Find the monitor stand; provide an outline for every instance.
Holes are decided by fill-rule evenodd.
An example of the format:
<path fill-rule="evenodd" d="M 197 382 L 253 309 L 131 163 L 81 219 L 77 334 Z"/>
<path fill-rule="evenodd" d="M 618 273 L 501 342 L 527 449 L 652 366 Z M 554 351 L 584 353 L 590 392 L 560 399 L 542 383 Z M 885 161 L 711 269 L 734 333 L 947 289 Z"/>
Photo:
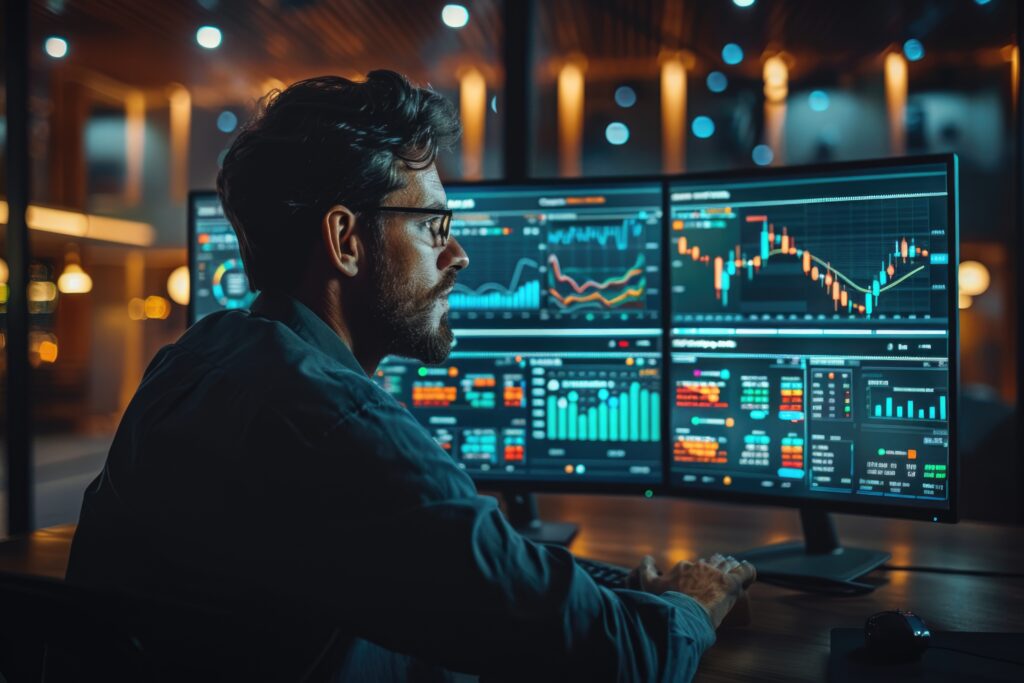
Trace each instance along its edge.
<path fill-rule="evenodd" d="M 537 543 L 554 544 L 568 546 L 577 534 L 578 530 L 578 525 L 572 523 L 556 522 L 545 522 L 539 519 L 535 496 L 531 493 L 513 492 L 504 492 L 503 497 L 506 504 L 507 517 L 512 526 L 523 536 Z"/>
<path fill-rule="evenodd" d="M 759 574 L 766 577 L 773 576 L 797 580 L 801 579 L 842 582 L 852 581 L 879 567 L 891 557 L 889 553 L 871 549 L 840 546 L 832 520 L 828 513 L 818 510 L 801 509 L 800 514 L 805 542 L 786 542 L 753 549 L 736 554 L 736 558 L 748 560 L 753 563 Z"/>

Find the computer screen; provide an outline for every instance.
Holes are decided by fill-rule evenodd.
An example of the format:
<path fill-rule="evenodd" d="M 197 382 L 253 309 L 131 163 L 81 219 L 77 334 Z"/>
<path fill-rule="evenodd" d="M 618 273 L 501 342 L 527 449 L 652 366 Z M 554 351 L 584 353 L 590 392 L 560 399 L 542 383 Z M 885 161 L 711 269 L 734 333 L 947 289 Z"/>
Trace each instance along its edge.
<path fill-rule="evenodd" d="M 217 194 L 213 192 L 199 192 L 190 194 L 189 203 L 190 234 L 189 239 L 190 267 L 190 321 L 193 322 L 213 312 L 226 309 L 244 309 L 250 306 L 255 296 L 250 289 L 239 252 L 236 234 L 225 216 Z"/>
<path fill-rule="evenodd" d="M 956 176 L 955 157 L 890 163 L 679 179 L 669 183 L 670 345 L 669 490 L 761 499 L 786 498 L 792 502 L 827 501 L 834 507 L 916 508 L 931 518 L 951 508 L 956 342 Z"/>
<path fill-rule="evenodd" d="M 515 186 L 499 185 L 448 186 L 449 207 L 455 211 L 451 231 L 469 255 L 470 266 L 460 273 L 450 300 L 449 319 L 457 341 L 448 360 L 436 368 L 401 359 L 388 359 L 376 373 L 379 383 L 412 411 L 445 450 L 475 479 L 493 482 L 528 482 L 530 488 L 619 485 L 650 485 L 662 483 L 662 274 L 663 208 L 662 182 L 569 183 L 554 182 Z"/>

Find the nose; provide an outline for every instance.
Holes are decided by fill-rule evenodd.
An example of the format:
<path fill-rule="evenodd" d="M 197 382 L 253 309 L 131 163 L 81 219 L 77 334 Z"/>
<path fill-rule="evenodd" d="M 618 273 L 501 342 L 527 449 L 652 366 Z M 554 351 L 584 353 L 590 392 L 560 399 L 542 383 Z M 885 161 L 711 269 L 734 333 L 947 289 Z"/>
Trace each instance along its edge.
<path fill-rule="evenodd" d="M 460 270 L 468 266 L 469 262 L 468 256 L 456 238 L 453 235 L 448 241 L 438 260 L 438 268 L 443 271 L 452 268 L 456 270 Z"/>

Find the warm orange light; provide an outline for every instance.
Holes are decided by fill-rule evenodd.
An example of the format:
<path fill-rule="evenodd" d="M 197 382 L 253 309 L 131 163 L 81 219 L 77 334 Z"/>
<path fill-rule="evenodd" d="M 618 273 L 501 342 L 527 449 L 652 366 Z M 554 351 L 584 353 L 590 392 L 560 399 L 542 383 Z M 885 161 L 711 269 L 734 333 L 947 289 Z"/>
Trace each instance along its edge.
<path fill-rule="evenodd" d="M 786 101 L 788 94 L 788 65 L 781 55 L 774 55 L 766 60 L 763 67 L 763 73 L 765 102 L 764 107 L 765 133 L 765 142 L 773 151 L 772 165 L 779 165 L 784 163 L 785 142 L 785 124 L 787 105 Z M 783 252 L 789 251 L 788 246 L 784 241 Z"/>
<path fill-rule="evenodd" d="M 686 70 L 681 58 L 666 59 L 661 65 L 660 86 L 662 133 L 662 150 L 663 170 L 667 173 L 677 173 L 685 170 L 687 90 Z"/>
<path fill-rule="evenodd" d="M 973 303 L 973 297 L 967 294 L 960 292 L 958 298 L 959 298 L 958 305 L 961 310 L 970 308 Z"/>
<path fill-rule="evenodd" d="M 126 167 L 125 200 L 128 205 L 137 205 L 141 200 L 142 196 L 146 106 L 144 93 L 140 90 L 132 90 L 125 96 L 125 139 Z"/>
<path fill-rule="evenodd" d="M 79 294 L 88 293 L 92 288 L 92 281 L 90 276 L 76 263 L 68 263 L 62 273 L 58 278 L 57 285 L 60 292 L 66 294 Z"/>
<path fill-rule="evenodd" d="M 886 55 L 884 66 L 887 115 L 889 129 L 890 149 L 895 154 L 903 154 L 905 150 L 905 125 L 904 120 L 908 89 L 908 75 L 907 62 L 903 55 L 896 51 L 892 51 Z"/>
<path fill-rule="evenodd" d="M 128 309 L 129 318 L 134 321 L 146 320 L 145 306 L 145 302 L 142 298 L 134 297 L 129 300 Z"/>
<path fill-rule="evenodd" d="M 167 283 L 167 290 L 171 300 L 180 305 L 184 306 L 188 305 L 190 298 L 190 276 L 188 267 L 183 265 L 175 269 L 168 278 Z"/>
<path fill-rule="evenodd" d="M 783 58 L 779 54 L 766 59 L 763 67 L 764 95 L 769 102 L 783 102 L 788 95 L 788 66 Z"/>
<path fill-rule="evenodd" d="M 991 277 L 989 271 L 985 265 L 978 261 L 965 261 L 960 263 L 958 271 L 959 285 L 959 291 L 963 294 L 973 297 L 981 295 L 989 288 L 991 281 Z"/>
<path fill-rule="evenodd" d="M 29 362 L 32 367 L 37 367 L 42 363 L 52 363 L 56 362 L 58 355 L 57 337 L 53 333 L 39 330 L 32 330 L 29 335 Z"/>
<path fill-rule="evenodd" d="M 471 67 L 460 76 L 459 108 L 463 131 L 461 142 L 462 148 L 462 169 L 463 177 L 468 180 L 477 180 L 483 177 L 483 154 L 485 134 L 486 106 L 486 82 L 480 71 Z"/>
<path fill-rule="evenodd" d="M 260 97 L 264 96 L 274 90 L 282 91 L 286 88 L 286 84 L 279 79 L 272 77 L 263 80 L 260 86 Z"/>
<path fill-rule="evenodd" d="M 171 309 L 170 302 L 166 299 L 160 296 L 153 295 L 147 297 L 144 301 L 144 313 L 146 318 L 153 319 L 158 319 L 162 320 L 167 318 L 170 314 Z"/>
<path fill-rule="evenodd" d="M 38 351 L 40 360 L 47 363 L 53 363 L 57 360 L 58 354 L 58 347 L 56 343 L 47 340 L 40 343 Z"/>
<path fill-rule="evenodd" d="M 561 176 L 579 176 L 582 172 L 582 147 L 584 108 L 584 75 L 583 68 L 575 62 L 569 62 L 562 67 L 557 80 L 558 136 L 559 170 Z"/>
<path fill-rule="evenodd" d="M 172 198 L 178 201 L 184 201 L 188 192 L 188 155 L 190 134 L 192 101 L 190 93 L 183 85 L 173 85 L 169 94 L 170 159 L 171 173 L 170 181 Z"/>
<path fill-rule="evenodd" d="M 30 205 L 26 212 L 26 220 L 30 229 L 46 232 L 139 246 L 150 246 L 155 239 L 155 229 L 149 223 L 111 218 L 35 205 Z M 9 213 L 8 203 L 4 200 L 0 200 L 0 224 L 7 224 Z"/>

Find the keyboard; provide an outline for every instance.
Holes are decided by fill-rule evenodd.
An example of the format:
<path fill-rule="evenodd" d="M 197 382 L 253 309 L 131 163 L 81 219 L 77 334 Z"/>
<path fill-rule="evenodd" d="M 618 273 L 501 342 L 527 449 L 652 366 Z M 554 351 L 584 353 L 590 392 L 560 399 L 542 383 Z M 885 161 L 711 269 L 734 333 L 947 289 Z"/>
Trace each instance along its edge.
<path fill-rule="evenodd" d="M 575 557 L 576 562 L 595 582 L 608 588 L 626 588 L 626 579 L 630 570 L 620 566 L 586 558 Z"/>

